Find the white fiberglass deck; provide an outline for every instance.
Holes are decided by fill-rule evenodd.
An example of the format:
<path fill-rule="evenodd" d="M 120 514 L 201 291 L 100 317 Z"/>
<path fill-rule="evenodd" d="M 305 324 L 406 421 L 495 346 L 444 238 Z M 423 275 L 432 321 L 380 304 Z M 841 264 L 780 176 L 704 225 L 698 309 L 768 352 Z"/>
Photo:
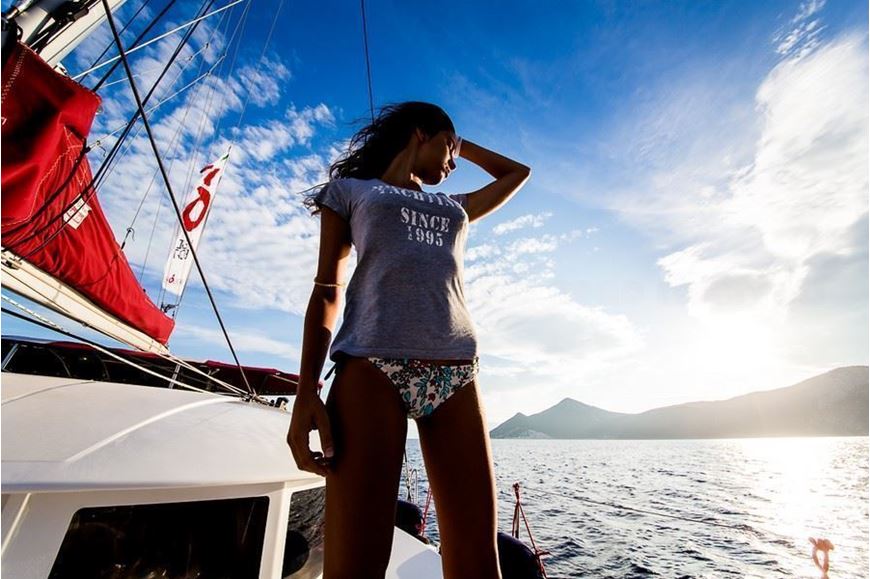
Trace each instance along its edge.
<path fill-rule="evenodd" d="M 215 394 L 62 378 L 2 373 L 2 483 L 4 492 L 52 490 L 116 489 L 251 484 L 287 481 L 313 482 L 321 477 L 297 468 L 285 440 L 291 416 L 288 412 Z M 312 447 L 318 444 L 317 436 L 312 436 Z"/>
<path fill-rule="evenodd" d="M 3 567 L 7 574 L 23 579 L 43 579 L 49 575 L 74 516 L 81 509 L 120 505 L 148 505 L 260 496 L 269 498 L 268 514 L 258 575 L 259 579 L 280 579 L 292 496 L 323 485 L 323 478 L 297 468 L 285 440 L 291 414 L 286 411 L 215 394 L 64 378 L 2 373 L 2 419 Z M 396 527 L 387 579 L 439 579 L 442 575 L 439 553 Z M 312 449 L 319 449 L 319 440 L 313 431 L 310 441 Z M 317 566 L 313 575 L 306 571 L 301 577 L 319 577 Z"/>

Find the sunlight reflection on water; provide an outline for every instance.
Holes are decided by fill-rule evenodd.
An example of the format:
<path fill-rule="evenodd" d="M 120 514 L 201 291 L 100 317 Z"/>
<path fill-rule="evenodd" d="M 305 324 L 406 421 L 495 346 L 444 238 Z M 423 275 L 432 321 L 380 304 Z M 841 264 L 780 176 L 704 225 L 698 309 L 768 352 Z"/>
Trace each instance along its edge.
<path fill-rule="evenodd" d="M 549 576 L 627 576 L 651 573 L 667 576 L 716 577 L 819 577 L 812 561 L 809 537 L 826 537 L 836 545 L 831 555 L 831 577 L 866 577 L 868 562 L 868 445 L 867 437 L 836 438 L 611 441 L 585 440 L 492 440 L 499 501 L 499 530 L 509 532 L 514 507 L 513 482 L 522 483 L 523 504 L 537 543 L 552 554 L 544 559 Z M 412 465 L 420 469 L 420 502 L 425 500 L 427 483 L 416 439 L 408 441 L 408 455 Z M 707 521 L 723 527 L 634 512 L 620 507 Z M 427 535 L 438 541 L 435 516 L 427 522 Z M 520 537 L 529 544 L 524 530 Z"/>

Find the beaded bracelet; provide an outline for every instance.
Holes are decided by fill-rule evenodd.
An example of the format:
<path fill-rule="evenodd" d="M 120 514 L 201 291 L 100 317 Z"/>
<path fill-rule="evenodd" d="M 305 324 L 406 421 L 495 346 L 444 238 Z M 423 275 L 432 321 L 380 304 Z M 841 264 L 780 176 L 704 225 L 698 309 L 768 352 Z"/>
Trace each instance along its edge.
<path fill-rule="evenodd" d="M 336 283 L 332 284 L 328 283 L 324 283 L 318 282 L 315 277 L 314 282 L 314 284 L 317 285 L 327 287 L 342 287 L 346 284 L 342 283 Z"/>

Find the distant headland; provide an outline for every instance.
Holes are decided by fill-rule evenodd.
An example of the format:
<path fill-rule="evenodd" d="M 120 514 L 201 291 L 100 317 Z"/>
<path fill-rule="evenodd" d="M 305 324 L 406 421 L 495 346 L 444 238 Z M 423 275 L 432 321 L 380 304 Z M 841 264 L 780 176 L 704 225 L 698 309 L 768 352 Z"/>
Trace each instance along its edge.
<path fill-rule="evenodd" d="M 838 368 L 791 386 L 749 394 L 722 401 L 695 402 L 659 408 L 636 414 L 610 412 L 566 398 L 551 408 L 530 416 L 518 413 L 491 431 L 490 438 L 617 439 L 666 439 L 810 436 L 868 436 L 868 393 L 870 382 L 867 365 Z"/>

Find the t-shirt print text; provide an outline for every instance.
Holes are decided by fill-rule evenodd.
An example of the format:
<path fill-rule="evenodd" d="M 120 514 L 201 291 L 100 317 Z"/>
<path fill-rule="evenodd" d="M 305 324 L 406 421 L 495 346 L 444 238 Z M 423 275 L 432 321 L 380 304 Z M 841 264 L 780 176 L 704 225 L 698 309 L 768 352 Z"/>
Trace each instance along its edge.
<path fill-rule="evenodd" d="M 448 216 L 435 215 L 407 207 L 401 206 L 399 213 L 401 221 L 407 228 L 407 239 L 429 245 L 444 246 L 444 233 L 449 233 L 451 220 Z M 459 204 L 452 199 L 427 193 L 403 189 L 387 185 L 379 185 L 375 187 L 379 194 L 386 194 L 399 195 L 442 206 Z"/>
<path fill-rule="evenodd" d="M 443 233 L 449 232 L 450 218 L 446 217 L 433 215 L 418 211 L 405 207 L 401 207 L 400 212 L 402 223 L 406 224 L 408 232 L 408 239 L 423 243 L 430 245 L 442 246 L 444 244 Z"/>

